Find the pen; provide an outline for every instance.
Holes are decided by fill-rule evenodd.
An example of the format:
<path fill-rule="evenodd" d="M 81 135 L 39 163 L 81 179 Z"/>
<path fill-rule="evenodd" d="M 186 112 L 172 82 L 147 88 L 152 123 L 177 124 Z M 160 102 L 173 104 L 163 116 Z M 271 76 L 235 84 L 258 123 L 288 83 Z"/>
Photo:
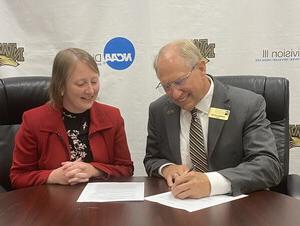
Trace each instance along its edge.
<path fill-rule="evenodd" d="M 196 169 L 196 166 L 195 165 L 191 165 L 193 166 L 187 171 L 185 171 L 185 174 L 184 172 L 182 176 L 184 176 L 188 174 L 190 172 Z M 172 182 L 175 183 L 175 179 L 177 178 L 172 178 Z"/>
<path fill-rule="evenodd" d="M 188 173 L 196 169 L 196 167 L 197 166 L 193 165 L 192 166 L 188 171 Z"/>

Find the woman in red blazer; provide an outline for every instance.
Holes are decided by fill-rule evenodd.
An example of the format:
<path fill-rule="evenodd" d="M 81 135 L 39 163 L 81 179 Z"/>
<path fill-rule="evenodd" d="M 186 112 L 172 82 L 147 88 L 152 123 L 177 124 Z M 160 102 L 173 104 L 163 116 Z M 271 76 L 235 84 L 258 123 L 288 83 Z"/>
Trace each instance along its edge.
<path fill-rule="evenodd" d="M 124 122 L 118 109 L 95 101 L 99 91 L 99 70 L 92 56 L 83 50 L 75 48 L 59 51 L 54 60 L 52 75 L 49 89 L 50 101 L 42 106 L 29 110 L 23 114 L 23 120 L 15 140 L 15 146 L 13 154 L 13 162 L 10 175 L 12 186 L 18 188 L 43 184 L 56 184 L 71 185 L 87 181 L 91 178 L 101 178 L 127 176 L 133 176 L 133 163 L 130 156 L 124 128 Z"/>

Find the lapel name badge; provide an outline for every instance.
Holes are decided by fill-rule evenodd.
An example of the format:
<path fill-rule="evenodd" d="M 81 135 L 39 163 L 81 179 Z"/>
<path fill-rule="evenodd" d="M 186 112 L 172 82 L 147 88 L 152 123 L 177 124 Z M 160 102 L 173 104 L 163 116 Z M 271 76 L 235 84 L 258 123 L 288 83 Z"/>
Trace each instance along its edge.
<path fill-rule="evenodd" d="M 222 120 L 228 120 L 230 114 L 230 110 L 223 109 L 217 108 L 215 108 L 211 107 L 208 114 L 208 117 L 211 118 Z"/>

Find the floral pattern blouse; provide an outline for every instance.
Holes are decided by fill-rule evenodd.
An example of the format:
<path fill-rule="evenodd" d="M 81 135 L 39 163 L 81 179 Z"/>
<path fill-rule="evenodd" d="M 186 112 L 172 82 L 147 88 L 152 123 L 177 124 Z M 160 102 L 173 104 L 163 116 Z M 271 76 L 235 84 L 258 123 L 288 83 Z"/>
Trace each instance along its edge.
<path fill-rule="evenodd" d="M 63 109 L 62 117 L 66 130 L 68 136 L 70 151 L 70 159 L 71 161 L 75 161 L 77 159 L 81 158 L 82 161 L 87 162 L 91 162 L 93 159 L 92 152 L 91 154 L 88 137 L 90 120 L 90 111 L 88 110 L 82 113 L 74 113 L 70 112 L 65 109 Z"/>

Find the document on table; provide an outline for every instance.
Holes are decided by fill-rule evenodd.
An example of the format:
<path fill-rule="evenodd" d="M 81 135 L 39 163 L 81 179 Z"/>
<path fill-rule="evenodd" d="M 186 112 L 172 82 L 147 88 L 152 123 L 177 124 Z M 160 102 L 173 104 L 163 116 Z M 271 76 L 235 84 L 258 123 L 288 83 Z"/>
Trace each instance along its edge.
<path fill-rule="evenodd" d="M 123 201 L 144 201 L 144 182 L 96 182 L 94 183 L 88 183 L 78 198 L 77 202 L 102 202 Z"/>
<path fill-rule="evenodd" d="M 220 195 L 208 197 L 197 199 L 187 199 L 183 200 L 175 198 L 171 193 L 172 192 L 165 192 L 167 193 L 163 193 L 156 195 L 145 197 L 145 200 L 159 203 L 164 205 L 169 206 L 174 208 L 183 209 L 189 212 L 191 212 L 217 205 L 227 202 L 246 197 L 248 195 L 241 195 L 233 197 L 233 196 L 224 195 Z"/>

